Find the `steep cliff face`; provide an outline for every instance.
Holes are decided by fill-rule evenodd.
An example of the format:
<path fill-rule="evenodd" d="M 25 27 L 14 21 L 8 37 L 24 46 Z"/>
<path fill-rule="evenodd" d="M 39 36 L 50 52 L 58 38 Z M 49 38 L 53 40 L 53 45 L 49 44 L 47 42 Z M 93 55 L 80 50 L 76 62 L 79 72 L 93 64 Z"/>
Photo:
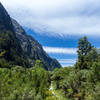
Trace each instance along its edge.
<path fill-rule="evenodd" d="M 0 51 L 4 50 L 6 51 L 5 58 L 8 62 L 9 61 L 13 62 L 13 64 L 25 66 L 29 67 L 33 67 L 36 61 L 37 60 L 41 60 L 43 62 L 44 66 L 44 68 L 48 70 L 52 70 L 57 67 L 58 68 L 62 67 L 61 66 L 58 62 L 57 60 L 50 58 L 47 54 L 43 49 L 41 45 L 31 36 L 27 35 L 23 28 L 13 19 L 11 19 L 9 15 L 5 9 L 0 2 L 0 38 L 2 38 L 2 40 L 6 40 L 7 41 L 0 42 L 1 43 L 0 46 Z"/>
<path fill-rule="evenodd" d="M 9 16 L 7 12 L 4 8 L 2 4 L 0 2 L 0 30 L 5 31 L 10 30 L 8 31 L 13 31 L 13 27 L 10 16 Z"/>
<path fill-rule="evenodd" d="M 3 57 L 3 60 L 4 58 L 7 62 L 11 62 L 10 63 L 15 65 L 26 66 L 28 67 L 29 65 L 28 61 L 25 55 L 24 54 L 23 50 L 22 49 L 19 41 L 16 37 L 16 35 L 14 31 L 14 27 L 12 23 L 11 19 L 9 15 L 5 9 L 0 2 L 0 52 L 4 52 L 4 51 L 6 52 Z"/>
<path fill-rule="evenodd" d="M 58 68 L 62 67 L 61 66 L 57 60 L 55 59 L 50 58 L 47 53 L 43 50 L 42 46 L 37 42 L 39 41 L 37 41 L 31 36 L 27 35 L 23 28 L 13 19 L 12 18 L 12 22 L 14 26 L 14 30 L 16 33 L 16 37 L 20 40 L 21 44 L 21 46 L 23 49 L 23 50 L 26 54 L 29 60 L 31 65 L 35 65 L 34 64 L 37 59 L 42 61 L 44 64 L 45 69 L 50 70 L 52 70 L 57 67 Z"/>

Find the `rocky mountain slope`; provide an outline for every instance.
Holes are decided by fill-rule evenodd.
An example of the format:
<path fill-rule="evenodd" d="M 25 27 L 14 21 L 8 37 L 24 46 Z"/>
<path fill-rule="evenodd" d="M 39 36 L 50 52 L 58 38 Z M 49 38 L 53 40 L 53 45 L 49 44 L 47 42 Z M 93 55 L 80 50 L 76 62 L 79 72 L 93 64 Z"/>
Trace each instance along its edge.
<path fill-rule="evenodd" d="M 14 27 L 12 23 L 11 19 L 9 15 L 5 9 L 0 2 L 0 52 L 5 52 L 5 53 L 2 58 L 4 60 L 7 62 L 8 62 L 15 65 L 26 66 L 28 67 L 29 65 L 27 57 L 25 56 L 20 44 L 18 38 L 17 40 L 16 35 L 14 31 Z"/>
<path fill-rule="evenodd" d="M 8 31 L 6 30 L 13 31 L 13 27 L 10 17 L 6 11 L 1 3 L 0 4 L 0 32 L 1 30 L 4 31 Z"/>
<path fill-rule="evenodd" d="M 8 44 L 11 45 L 8 47 L 12 48 L 9 52 L 11 53 L 9 53 L 10 55 L 8 56 L 14 56 L 10 54 L 14 52 L 15 55 L 16 55 L 15 58 L 11 59 L 12 60 L 14 60 L 15 63 L 17 61 L 15 60 L 16 56 L 18 59 L 24 59 L 19 63 L 18 62 L 14 64 L 23 65 L 27 65 L 27 67 L 31 67 L 34 66 L 36 60 L 41 60 L 43 64 L 45 69 L 50 70 L 52 70 L 57 67 L 58 68 L 62 67 L 61 66 L 57 60 L 55 59 L 50 58 L 47 54 L 43 49 L 41 45 L 31 36 L 27 35 L 23 28 L 17 23 L 17 21 L 11 18 L 10 17 L 8 13 L 7 13 L 5 9 L 0 2 L 0 32 L 7 33 L 9 35 L 11 32 L 12 34 L 12 38 L 9 40 L 12 45 Z M 23 64 L 20 64 L 22 62 L 23 60 Z M 1 50 L 3 48 L 1 47 L 0 47 Z M 5 50 L 8 52 L 8 49 Z M 10 31 L 9 32 L 9 33 L 6 32 Z M 9 60 L 10 60 L 10 59 L 6 59 Z M 4 33 L 3 35 L 5 35 Z M 15 49 L 16 47 L 16 51 Z M 13 52 L 11 52 L 12 50 Z M 10 39 L 10 36 L 9 37 Z M 13 42 L 14 41 L 16 42 Z M 14 44 L 15 43 L 17 44 Z M 27 62 L 24 62 L 25 61 Z"/>

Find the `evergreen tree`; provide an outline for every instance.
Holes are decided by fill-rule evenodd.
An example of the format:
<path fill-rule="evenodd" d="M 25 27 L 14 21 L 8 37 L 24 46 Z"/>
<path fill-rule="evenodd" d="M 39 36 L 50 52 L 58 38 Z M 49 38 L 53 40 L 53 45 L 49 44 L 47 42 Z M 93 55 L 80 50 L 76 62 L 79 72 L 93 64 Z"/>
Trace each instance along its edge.
<path fill-rule="evenodd" d="M 78 43 L 78 48 L 77 53 L 78 51 L 78 62 L 76 64 L 76 68 L 83 69 L 87 68 L 88 67 L 87 64 L 88 66 L 88 61 L 86 62 L 87 55 L 88 55 L 93 48 L 93 47 L 89 41 L 88 40 L 86 36 L 82 38 L 81 38 Z"/>

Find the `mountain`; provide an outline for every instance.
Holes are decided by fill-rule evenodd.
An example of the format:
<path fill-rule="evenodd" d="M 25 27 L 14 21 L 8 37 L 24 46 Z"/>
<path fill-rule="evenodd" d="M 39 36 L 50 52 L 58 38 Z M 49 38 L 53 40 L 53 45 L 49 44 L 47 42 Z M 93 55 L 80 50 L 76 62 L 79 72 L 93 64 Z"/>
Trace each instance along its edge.
<path fill-rule="evenodd" d="M 18 39 L 17 40 L 16 35 L 14 31 L 14 27 L 12 23 L 11 19 L 9 15 L 1 3 L 0 4 L 0 52 L 5 52 L 4 56 L 1 58 L 3 59 L 7 60 L 5 61 L 15 65 L 25 66 L 29 66 L 28 60 L 24 54 Z"/>
<path fill-rule="evenodd" d="M 1 30 L 4 31 L 8 31 L 6 30 L 13 31 L 13 25 L 12 25 L 10 17 L 6 11 L 1 3 L 0 4 L 0 32 Z"/>
<path fill-rule="evenodd" d="M 6 55 L 5 53 L 4 57 L 8 62 L 12 62 L 17 65 L 25 66 L 29 67 L 33 67 L 36 61 L 37 60 L 41 60 L 41 61 L 43 64 L 45 69 L 48 70 L 53 70 L 55 68 L 60 68 L 61 66 L 57 60 L 55 59 L 50 58 L 47 53 L 43 50 L 42 46 L 31 36 L 27 35 L 24 29 L 19 24 L 17 21 L 11 18 L 5 9 L 0 2 L 0 38 L 2 38 L 2 40 L 7 40 L 2 42 L 4 43 L 2 43 L 0 42 L 1 43 L 0 48 L 1 51 L 4 50 L 6 51 Z"/>
<path fill-rule="evenodd" d="M 58 60 L 50 58 L 47 54 L 43 49 L 42 46 L 37 42 L 39 41 L 37 41 L 31 36 L 26 34 L 25 30 L 17 23 L 17 20 L 16 22 L 13 18 L 12 21 L 14 27 L 14 30 L 16 34 L 16 37 L 20 40 L 21 44 L 21 46 L 23 50 L 26 54 L 32 66 L 33 64 L 34 66 L 35 61 L 38 59 L 42 61 L 45 66 L 45 69 L 50 70 L 52 70 L 56 67 L 60 68 L 62 66 L 56 61 Z"/>

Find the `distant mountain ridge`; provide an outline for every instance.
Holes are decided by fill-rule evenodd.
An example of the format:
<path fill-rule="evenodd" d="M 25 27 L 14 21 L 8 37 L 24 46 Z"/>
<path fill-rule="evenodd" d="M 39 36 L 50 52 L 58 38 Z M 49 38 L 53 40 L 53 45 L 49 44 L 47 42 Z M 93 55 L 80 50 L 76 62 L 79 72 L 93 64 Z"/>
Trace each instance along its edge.
<path fill-rule="evenodd" d="M 10 51 L 12 50 L 16 55 L 16 57 L 14 59 L 17 57 L 20 57 L 17 59 L 24 59 L 21 61 L 23 61 L 27 60 L 26 61 L 25 63 L 23 62 L 25 64 L 22 64 L 23 65 L 27 65 L 27 67 L 33 67 L 36 61 L 37 60 L 41 60 L 43 64 L 45 69 L 48 70 L 53 70 L 55 68 L 60 68 L 61 66 L 57 60 L 55 59 L 50 58 L 47 53 L 43 50 L 42 46 L 31 36 L 27 35 L 24 29 L 19 24 L 17 21 L 11 18 L 10 17 L 6 10 L 5 9 L 0 2 L 0 32 L 5 32 L 3 33 L 10 31 L 11 32 L 12 32 L 13 41 L 15 41 L 13 44 L 13 46 L 15 42 L 17 43 L 16 50 L 13 50 L 16 48 L 11 47 L 12 49 L 8 52 L 10 52 L 9 54 L 13 53 Z M 20 66 L 21 64 L 17 63 Z M 16 64 L 16 60 L 14 61 Z M 10 34 L 9 32 L 8 36 Z M 10 41 L 11 43 L 13 42 L 11 41 Z M 0 47 L 1 49 L 3 48 L 1 47 Z M 6 34 L 2 34 L 4 35 Z M 19 49 L 20 47 L 20 51 Z M 7 60 L 9 60 L 8 58 Z M 18 52 L 19 51 L 21 52 Z"/>

